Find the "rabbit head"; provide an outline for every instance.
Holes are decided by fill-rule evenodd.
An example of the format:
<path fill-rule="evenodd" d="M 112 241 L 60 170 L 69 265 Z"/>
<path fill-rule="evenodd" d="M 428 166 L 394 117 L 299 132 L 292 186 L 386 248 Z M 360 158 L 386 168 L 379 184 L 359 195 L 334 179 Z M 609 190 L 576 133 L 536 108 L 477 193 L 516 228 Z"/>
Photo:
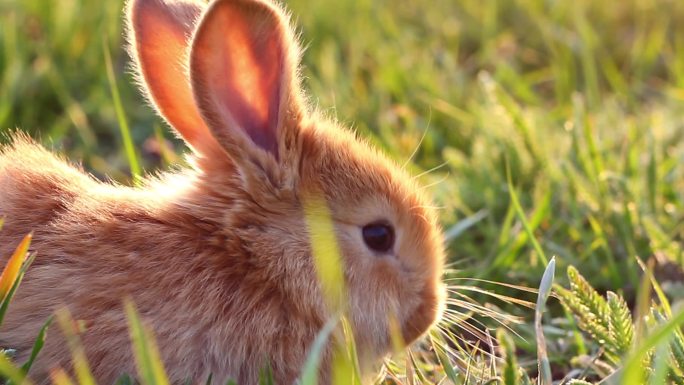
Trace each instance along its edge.
<path fill-rule="evenodd" d="M 241 246 L 254 255 L 268 280 L 279 283 L 281 291 L 288 293 L 298 310 L 319 327 L 328 314 L 323 302 L 309 239 L 315 230 L 307 226 L 304 213 L 307 198 L 321 197 L 329 211 L 343 268 L 349 303 L 348 310 L 361 350 L 380 356 L 391 347 L 390 322 L 395 319 L 407 344 L 425 332 L 439 315 L 445 293 L 440 281 L 444 256 L 440 229 L 429 201 L 407 173 L 345 128 L 310 111 L 300 88 L 298 70 L 300 52 L 287 16 L 279 6 L 266 0 L 217 0 L 208 5 L 200 1 L 133 0 L 129 8 L 131 52 L 145 92 L 154 106 L 192 150 L 197 169 L 209 182 L 216 198 L 224 188 L 241 192 L 238 199 L 233 192 L 230 203 L 207 197 L 205 203 L 213 207 L 226 229 L 239 236 Z"/>

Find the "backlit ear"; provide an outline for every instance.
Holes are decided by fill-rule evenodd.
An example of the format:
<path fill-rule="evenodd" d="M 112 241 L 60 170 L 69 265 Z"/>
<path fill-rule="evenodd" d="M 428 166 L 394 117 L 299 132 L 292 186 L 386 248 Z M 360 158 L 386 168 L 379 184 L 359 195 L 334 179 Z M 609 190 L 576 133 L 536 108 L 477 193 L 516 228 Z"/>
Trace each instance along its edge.
<path fill-rule="evenodd" d="M 215 151 L 218 146 L 202 118 L 196 106 L 191 89 L 187 66 L 189 43 L 197 22 L 207 5 L 199 0 L 131 0 L 128 6 L 128 31 L 131 54 L 137 68 L 137 72 L 142 76 L 144 90 L 159 112 L 168 122 L 196 152 L 205 153 Z"/>
<path fill-rule="evenodd" d="M 217 0 L 210 6 L 197 29 L 193 42 L 190 60 L 191 80 L 197 104 L 216 140 L 239 162 L 248 161 L 267 168 L 271 165 L 283 162 L 283 158 L 288 158 L 299 126 L 299 120 L 303 110 L 296 81 L 296 68 L 299 53 L 286 17 L 280 9 L 268 2 L 261 0 Z"/>

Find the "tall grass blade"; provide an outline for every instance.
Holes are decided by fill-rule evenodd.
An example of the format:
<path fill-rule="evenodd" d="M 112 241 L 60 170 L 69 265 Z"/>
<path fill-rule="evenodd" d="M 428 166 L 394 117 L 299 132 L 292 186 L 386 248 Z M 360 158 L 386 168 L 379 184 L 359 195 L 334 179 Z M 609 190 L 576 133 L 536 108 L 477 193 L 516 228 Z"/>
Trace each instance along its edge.
<path fill-rule="evenodd" d="M 535 321 L 534 325 L 535 329 L 537 345 L 537 354 L 540 385 L 552 385 L 552 377 L 546 345 L 546 340 L 543 332 L 542 323 L 542 315 L 545 310 L 547 300 L 553 286 L 555 270 L 555 257 L 553 257 L 546 268 L 541 280 L 535 313 Z"/>
<path fill-rule="evenodd" d="M 28 373 L 36 359 L 43 347 L 47 336 L 47 332 L 49 325 L 53 322 L 53 317 L 49 317 L 48 319 L 41 328 L 32 348 L 32 350 L 28 360 L 23 364 L 21 369 L 24 374 Z"/>
<path fill-rule="evenodd" d="M 10 303 L 23 278 L 25 273 L 35 258 L 35 253 L 31 254 L 28 250 L 32 237 L 29 233 L 22 241 L 10 258 L 0 278 L 3 285 L 12 284 L 6 293 L 2 295 L 3 299 L 0 303 L 0 325 L 2 324 Z M 15 270 L 17 264 L 20 264 L 19 271 Z"/>
<path fill-rule="evenodd" d="M 299 381 L 300 385 L 318 385 L 318 377 L 319 367 L 325 347 L 329 343 L 330 337 L 333 331 L 337 326 L 339 322 L 339 318 L 331 318 L 323 327 L 316 337 L 310 350 Z"/>
<path fill-rule="evenodd" d="M 5 355 L 0 353 L 0 377 L 4 377 L 7 381 L 9 383 L 25 385 L 32 385 L 32 381 L 25 376 L 25 375 L 19 368 L 15 367 Z"/>
<path fill-rule="evenodd" d="M 512 181 L 510 166 L 508 162 L 506 162 L 506 177 L 508 189 L 512 205 L 513 205 L 518 216 L 527 234 L 530 241 L 539 257 L 544 264 L 548 266 L 549 262 L 541 246 L 537 240 L 533 231 L 520 204 L 519 199 Z"/>
<path fill-rule="evenodd" d="M 62 368 L 58 368 L 51 371 L 50 376 L 53 385 L 74 385 L 73 381 L 67 373 Z"/>
<path fill-rule="evenodd" d="M 125 312 L 127 316 L 130 336 L 133 347 L 136 364 L 138 370 L 139 378 L 143 385 L 169 385 L 169 381 L 165 371 L 152 333 L 142 322 L 133 302 L 128 298 L 124 303 Z"/>
<path fill-rule="evenodd" d="M 61 308 L 56 313 L 56 319 L 66 339 L 67 344 L 72 355 L 72 361 L 77 380 L 79 385 L 95 385 L 96 383 L 86 357 L 85 351 L 80 339 L 78 327 L 67 308 Z"/>
<path fill-rule="evenodd" d="M 138 160 L 138 156 L 134 145 L 124 109 L 121 100 L 113 67 L 111 55 L 108 46 L 106 38 L 103 38 L 103 47 L 105 64 L 108 80 L 113 101 L 126 155 L 129 165 L 131 174 L 135 183 L 138 183 L 141 179 L 141 168 Z"/>
<path fill-rule="evenodd" d="M 320 287 L 322 291 L 323 298 L 327 303 L 329 310 L 332 314 L 339 313 L 346 311 L 346 291 L 344 279 L 344 266 L 340 254 L 332 217 L 322 192 L 316 191 L 306 195 L 303 200 L 305 218 Z"/>
<path fill-rule="evenodd" d="M 441 337 L 437 331 L 432 331 L 429 335 L 432 348 L 436 355 L 439 363 L 444 371 L 447 377 L 452 383 L 457 384 L 459 383 L 458 373 L 456 368 L 451 362 L 448 356 L 445 351 L 446 347 L 445 348 L 446 342 Z"/>
<path fill-rule="evenodd" d="M 670 344 L 668 340 L 659 343 L 655 350 L 652 366 L 653 366 L 653 371 L 649 377 L 649 385 L 656 385 L 665 384 L 668 371 L 670 365 L 669 360 L 669 353 L 668 349 Z M 669 340 L 671 340 L 673 336 L 669 336 Z"/>
<path fill-rule="evenodd" d="M 413 372 L 418 380 L 420 384 L 425 384 L 430 382 L 428 380 L 425 376 L 423 372 L 420 368 L 413 352 L 409 349 L 408 351 L 407 349 L 407 356 L 410 363 L 410 367 L 411 367 Z"/>
<path fill-rule="evenodd" d="M 500 328 L 497 331 L 496 337 L 501 347 L 504 358 L 504 366 L 502 376 L 504 385 L 519 385 L 518 376 L 518 372 L 519 368 L 515 353 L 515 346 L 512 339 L 505 330 Z"/>
<path fill-rule="evenodd" d="M 28 234 L 23 239 L 18 246 L 6 265 L 0 276 L 0 298 L 4 301 L 19 277 L 21 268 L 29 256 L 28 249 L 32 239 L 32 234 Z"/>
<path fill-rule="evenodd" d="M 271 363 L 268 363 L 262 367 L 259 374 L 258 385 L 276 385 L 274 376 L 272 368 L 270 364 Z"/>
<path fill-rule="evenodd" d="M 361 385 L 361 381 L 359 365 L 355 341 L 351 325 L 344 315 L 340 320 L 341 334 L 335 334 L 332 343 L 332 368 L 331 373 L 333 385 Z"/>

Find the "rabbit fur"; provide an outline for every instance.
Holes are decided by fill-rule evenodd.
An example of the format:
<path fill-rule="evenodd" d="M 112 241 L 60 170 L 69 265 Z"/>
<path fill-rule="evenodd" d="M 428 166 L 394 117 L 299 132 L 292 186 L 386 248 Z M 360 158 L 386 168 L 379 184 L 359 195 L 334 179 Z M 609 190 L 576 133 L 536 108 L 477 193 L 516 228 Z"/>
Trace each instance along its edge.
<path fill-rule="evenodd" d="M 6 219 L 0 235 L 0 257 L 7 258 L 23 235 L 34 231 L 32 247 L 38 254 L 15 297 L 0 331 L 0 345 L 17 349 L 19 362 L 27 358 L 41 324 L 58 309 L 65 306 L 86 328 L 80 335 L 94 376 L 102 384 L 112 383 L 123 373 L 136 373 L 122 299 L 130 297 L 154 334 L 171 383 L 205 380 L 210 373 L 219 384 L 233 378 L 240 384 L 254 384 L 265 363 L 271 366 L 277 384 L 294 384 L 314 338 L 331 314 L 319 285 L 303 209 L 306 197 L 323 197 L 329 211 L 343 264 L 349 316 L 363 361 L 374 361 L 391 350 L 389 315 L 396 317 L 406 344 L 421 336 L 437 320 L 444 302 L 442 235 L 428 198 L 405 171 L 342 126 L 320 116 L 307 105 L 299 85 L 298 66 L 300 52 L 287 15 L 279 5 L 266 0 L 216 0 L 209 4 L 192 0 L 131 0 L 126 7 L 130 50 L 142 90 L 153 105 L 192 150 L 186 167 L 148 177 L 136 188 L 102 182 L 22 134 L 12 134 L 11 142 L 0 149 L 0 216 Z M 60 367 L 71 370 L 70 353 L 59 328 L 53 327 L 30 375 L 38 383 L 48 383 L 51 370 Z M 391 223 L 397 234 L 392 251 L 380 256 L 365 245 L 360 228 L 379 219 Z M 330 346 L 323 355 L 322 381 L 329 381 Z"/>

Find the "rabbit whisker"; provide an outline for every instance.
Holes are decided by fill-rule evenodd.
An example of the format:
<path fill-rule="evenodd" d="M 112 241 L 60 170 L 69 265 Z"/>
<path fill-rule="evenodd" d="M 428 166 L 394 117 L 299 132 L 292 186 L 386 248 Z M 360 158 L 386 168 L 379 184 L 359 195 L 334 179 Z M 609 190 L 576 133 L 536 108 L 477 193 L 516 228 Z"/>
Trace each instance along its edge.
<path fill-rule="evenodd" d="M 478 293 L 487 295 L 500 300 L 509 304 L 515 304 L 523 306 L 532 309 L 534 309 L 536 305 L 533 302 L 527 301 L 513 297 L 500 294 L 487 290 L 476 287 L 460 285 L 448 285 L 446 289 L 450 292 L 454 292 L 458 290 L 463 291 L 470 291 Z"/>
<path fill-rule="evenodd" d="M 419 174 L 414 176 L 415 177 L 411 178 L 415 180 L 421 177 L 431 173 L 438 170 L 438 169 L 443 168 L 443 167 L 448 165 L 448 162 L 446 161 L 434 167 Z"/>
<path fill-rule="evenodd" d="M 491 284 L 523 291 L 535 294 L 538 294 L 538 290 L 534 288 L 530 288 L 525 286 L 516 285 L 502 282 L 495 281 L 483 279 L 474 278 L 466 277 L 453 277 L 444 279 L 445 282 L 455 281 L 459 280 L 460 281 L 473 281 Z"/>
<path fill-rule="evenodd" d="M 443 177 L 436 181 L 419 187 L 420 190 L 426 190 L 438 185 L 444 182 L 450 177 L 450 173 L 448 171 Z"/>
<path fill-rule="evenodd" d="M 407 166 L 413 159 L 419 150 L 427 134 L 430 129 L 430 127 L 432 116 L 432 110 L 430 107 L 428 121 L 425 130 L 424 130 L 420 139 L 415 148 L 409 157 L 402 166 L 403 167 L 400 168 L 405 169 Z"/>

